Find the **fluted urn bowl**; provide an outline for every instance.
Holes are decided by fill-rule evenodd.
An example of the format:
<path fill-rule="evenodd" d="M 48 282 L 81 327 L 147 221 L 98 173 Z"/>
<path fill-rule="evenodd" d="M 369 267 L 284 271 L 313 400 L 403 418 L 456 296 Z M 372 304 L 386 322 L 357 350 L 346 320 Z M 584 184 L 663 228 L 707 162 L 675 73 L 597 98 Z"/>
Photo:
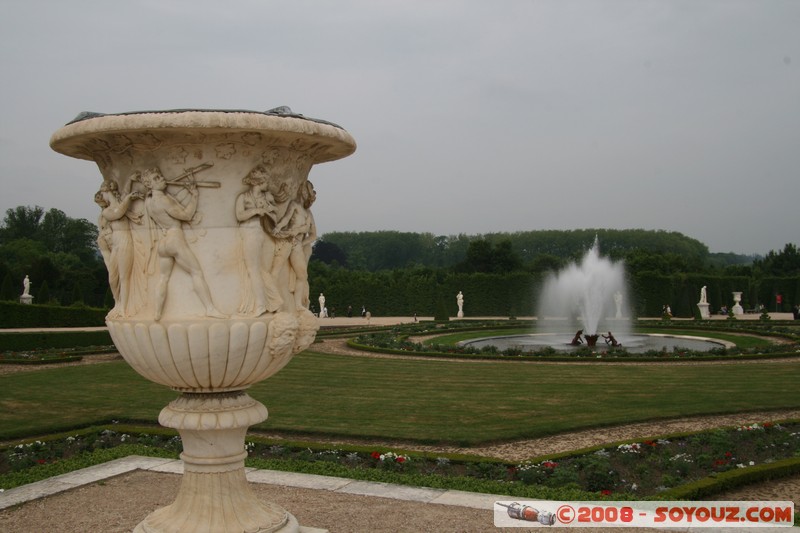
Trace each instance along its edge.
<path fill-rule="evenodd" d="M 94 199 L 99 205 L 100 248 L 105 259 L 116 304 L 106 319 L 110 334 L 123 357 L 142 377 L 187 392 L 219 392 L 243 389 L 274 374 L 314 341 L 317 320 L 308 310 L 307 265 L 316 231 L 310 208 L 316 194 L 308 178 L 312 165 L 345 157 L 355 150 L 355 140 L 338 125 L 301 116 L 284 107 L 267 112 L 186 110 L 115 114 L 83 113 L 52 136 L 51 148 L 63 154 L 96 162 L 104 179 Z"/>
<path fill-rule="evenodd" d="M 296 353 L 306 348 L 313 342 L 317 328 L 316 318 L 308 311 L 298 313 L 300 321 L 290 313 L 282 313 L 277 317 L 254 320 L 228 320 L 214 319 L 174 322 L 139 321 L 119 319 L 108 319 L 107 324 L 114 343 L 127 362 L 141 375 L 154 382 L 187 392 L 219 392 L 243 389 L 272 375 L 284 367 Z M 273 339 L 277 337 L 287 339 L 277 346 Z M 284 332 L 279 336 L 275 334 L 276 329 Z"/>

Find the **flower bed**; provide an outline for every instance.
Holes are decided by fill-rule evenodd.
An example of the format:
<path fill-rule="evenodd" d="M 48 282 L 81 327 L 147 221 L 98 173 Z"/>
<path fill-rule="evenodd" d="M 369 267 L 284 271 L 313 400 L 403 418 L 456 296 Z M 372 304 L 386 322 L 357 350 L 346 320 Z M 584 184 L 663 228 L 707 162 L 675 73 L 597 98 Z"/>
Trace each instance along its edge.
<path fill-rule="evenodd" d="M 282 443 L 251 437 L 246 442 L 250 466 L 413 484 L 462 487 L 466 490 L 481 491 L 481 482 L 486 483 L 486 490 L 535 497 L 550 497 L 564 491 L 589 497 L 628 499 L 657 497 L 665 491 L 730 471 L 745 471 L 789 459 L 800 464 L 800 421 L 781 424 L 764 423 L 679 436 L 622 443 L 533 460 L 518 464 L 474 457 L 401 452 L 394 450 L 347 447 L 332 449 L 313 445 Z M 35 480 L 37 470 L 89 456 L 97 451 L 123 447 L 131 453 L 176 457 L 181 447 L 180 438 L 167 430 L 134 428 L 122 426 L 77 433 L 52 439 L 25 442 L 0 450 L 0 490 Z M 51 475 L 57 471 L 52 468 L 41 472 Z"/>
<path fill-rule="evenodd" d="M 461 476 L 554 488 L 572 488 L 604 496 L 615 494 L 637 495 L 642 497 L 655 496 L 668 489 L 715 474 L 735 469 L 743 469 L 794 457 L 800 458 L 800 423 L 778 424 L 765 423 L 688 435 L 612 445 L 576 454 L 566 454 L 515 464 L 493 461 L 475 461 L 413 454 L 399 455 L 386 451 L 361 452 L 341 450 L 314 451 L 310 448 L 296 448 L 250 442 L 250 457 L 265 459 L 294 459 L 335 462 L 357 469 L 376 468 L 413 473 Z"/>
<path fill-rule="evenodd" d="M 114 448 L 124 444 L 133 444 L 177 452 L 181 450 L 182 446 L 180 437 L 164 432 L 123 432 L 112 429 L 104 429 L 87 432 L 78 432 L 72 435 L 25 442 L 0 450 L 0 476 L 11 473 L 19 472 L 42 465 L 51 464 L 79 457 L 83 454 L 93 452 L 97 450 Z"/>
<path fill-rule="evenodd" d="M 515 478 L 524 483 L 548 486 L 562 486 L 573 483 L 586 490 L 603 494 L 624 493 L 652 496 L 687 483 L 726 471 L 753 467 L 793 457 L 800 458 L 800 424 L 794 423 L 785 425 L 766 423 L 712 431 L 689 435 L 626 443 L 600 448 L 586 454 L 557 457 L 541 461 L 528 462 L 518 466 Z"/>

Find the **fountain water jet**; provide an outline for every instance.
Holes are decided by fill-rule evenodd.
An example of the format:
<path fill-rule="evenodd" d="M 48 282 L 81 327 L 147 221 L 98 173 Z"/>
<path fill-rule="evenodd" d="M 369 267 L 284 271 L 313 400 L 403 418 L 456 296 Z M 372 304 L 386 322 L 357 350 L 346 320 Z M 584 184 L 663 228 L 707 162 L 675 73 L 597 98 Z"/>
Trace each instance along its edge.
<path fill-rule="evenodd" d="M 593 246 L 578 263 L 573 263 L 547 279 L 539 296 L 537 314 L 537 333 L 480 338 L 464 341 L 458 344 L 478 349 L 492 346 L 497 350 L 513 350 L 518 353 L 534 353 L 545 349 L 568 353 L 580 346 L 594 347 L 601 336 L 609 348 L 622 347 L 625 352 L 638 354 L 656 350 L 664 352 L 680 349 L 686 351 L 707 351 L 715 348 L 735 346 L 718 340 L 684 335 L 631 334 L 630 312 L 627 303 L 627 288 L 624 264 L 600 257 L 598 241 L 596 237 Z"/>
<path fill-rule="evenodd" d="M 541 293 L 537 315 L 542 322 L 553 318 L 566 319 L 570 327 L 578 327 L 582 330 L 573 338 L 573 343 L 580 343 L 581 334 L 589 346 L 595 345 L 608 318 L 613 317 L 615 331 L 628 330 L 630 326 L 629 320 L 621 319 L 626 309 L 627 293 L 624 265 L 600 256 L 597 236 L 592 247 L 585 255 L 579 264 L 574 262 L 546 280 Z"/>
<path fill-rule="evenodd" d="M 665 352 L 677 349 L 693 351 L 705 351 L 726 346 L 725 342 L 700 337 L 663 335 L 631 335 L 630 313 L 627 303 L 627 288 L 624 264 L 600 257 L 598 240 L 596 237 L 593 245 L 579 262 L 572 264 L 547 279 L 539 296 L 537 314 L 537 333 L 482 338 L 464 341 L 459 344 L 479 349 L 491 346 L 498 350 L 513 350 L 524 353 L 536 352 L 543 349 L 552 349 L 567 353 L 584 344 L 593 347 L 602 336 L 608 348 L 622 347 L 627 353 L 646 353 L 653 350 Z"/>

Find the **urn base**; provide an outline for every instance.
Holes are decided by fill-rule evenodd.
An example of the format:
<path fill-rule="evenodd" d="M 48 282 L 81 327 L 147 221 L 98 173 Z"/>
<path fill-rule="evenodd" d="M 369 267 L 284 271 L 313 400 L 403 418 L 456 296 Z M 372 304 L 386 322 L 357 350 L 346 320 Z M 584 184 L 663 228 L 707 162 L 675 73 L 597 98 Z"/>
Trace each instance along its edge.
<path fill-rule="evenodd" d="M 260 502 L 249 488 L 243 467 L 237 471 L 220 474 L 186 472 L 183 477 L 181 487 L 174 503 L 153 512 L 134 529 L 134 533 L 295 533 L 302 531 L 295 517 L 279 506 L 268 502 Z"/>
<path fill-rule="evenodd" d="M 184 472 L 178 495 L 173 503 L 152 513 L 135 528 L 135 533 L 292 533 L 303 531 L 294 516 L 276 504 L 259 501 L 246 479 L 244 461 L 247 455 L 245 448 L 245 435 L 249 426 L 266 420 L 268 414 L 264 405 L 240 391 L 210 394 L 185 393 L 164 408 L 158 418 L 161 425 L 179 430 L 183 443 Z"/>

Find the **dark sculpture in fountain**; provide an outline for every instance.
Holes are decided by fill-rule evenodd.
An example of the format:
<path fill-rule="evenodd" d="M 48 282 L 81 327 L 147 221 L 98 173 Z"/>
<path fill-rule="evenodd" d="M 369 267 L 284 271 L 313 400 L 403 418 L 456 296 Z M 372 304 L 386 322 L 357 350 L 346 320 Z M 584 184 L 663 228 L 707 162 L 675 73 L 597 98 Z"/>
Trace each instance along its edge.
<path fill-rule="evenodd" d="M 585 339 L 587 347 L 595 347 L 600 336 L 597 334 L 583 334 L 583 330 L 578 330 L 572 340 L 569 344 L 573 346 L 578 346 L 582 344 Z M 609 330 L 608 335 L 601 335 L 609 346 L 615 347 L 622 346 L 615 338 Z"/>
<path fill-rule="evenodd" d="M 595 347 L 599 336 L 598 334 L 591 334 L 593 335 L 586 334 L 588 335 L 584 335 L 584 338 L 588 347 Z"/>
<path fill-rule="evenodd" d="M 603 337 L 606 343 L 607 344 L 612 347 L 617 347 L 621 346 L 621 342 L 620 344 L 609 330 L 608 335 L 603 335 Z"/>

